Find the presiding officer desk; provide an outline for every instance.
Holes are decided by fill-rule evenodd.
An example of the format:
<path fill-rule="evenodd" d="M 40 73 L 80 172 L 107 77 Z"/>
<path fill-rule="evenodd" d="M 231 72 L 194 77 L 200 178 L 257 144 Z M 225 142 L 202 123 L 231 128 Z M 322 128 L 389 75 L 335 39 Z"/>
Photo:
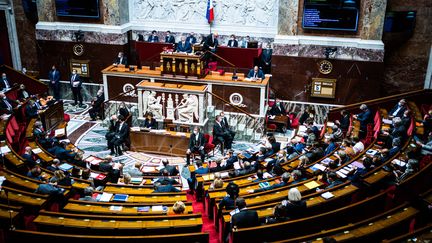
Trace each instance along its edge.
<path fill-rule="evenodd" d="M 158 132 L 151 131 L 149 132 L 139 131 L 135 131 L 131 130 L 130 134 L 131 146 L 131 150 L 136 151 L 148 152 L 166 154 L 171 154 L 177 156 L 184 156 L 187 149 L 188 149 L 190 133 L 183 133 L 170 131 Z"/>

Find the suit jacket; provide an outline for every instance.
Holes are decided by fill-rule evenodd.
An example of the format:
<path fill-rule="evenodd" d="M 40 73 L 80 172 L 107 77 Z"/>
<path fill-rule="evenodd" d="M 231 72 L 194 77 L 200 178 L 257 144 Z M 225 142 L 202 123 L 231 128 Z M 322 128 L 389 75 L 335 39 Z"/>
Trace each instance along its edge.
<path fill-rule="evenodd" d="M 256 78 L 259 78 L 264 79 L 265 77 L 264 72 L 260 69 L 259 69 L 256 75 Z M 248 78 L 253 78 L 255 75 L 254 69 L 251 69 L 248 74 L 247 77 Z"/>
<path fill-rule="evenodd" d="M 19 100 L 23 100 L 29 98 L 31 94 L 31 93 L 26 90 L 19 89 L 17 92 L 18 93 L 17 95 Z M 25 92 L 27 93 L 27 97 L 25 97 Z"/>
<path fill-rule="evenodd" d="M 282 115 L 286 115 L 286 111 L 283 105 L 281 103 L 279 106 L 275 103 L 271 108 L 270 110 L 270 114 L 273 115 L 279 116 Z"/>
<path fill-rule="evenodd" d="M 102 106 L 101 105 L 104 101 L 104 94 L 97 96 L 96 99 L 92 105 L 94 109 L 100 110 L 98 109 Z"/>
<path fill-rule="evenodd" d="M 263 62 L 263 65 L 267 65 L 268 62 L 270 64 L 272 60 L 272 49 L 263 49 L 261 57 L 261 61 Z"/>
<path fill-rule="evenodd" d="M 181 191 L 173 186 L 174 185 L 169 184 L 168 185 L 164 185 L 160 186 L 155 190 L 154 191 L 153 193 L 157 193 L 172 192 L 179 192 Z"/>
<path fill-rule="evenodd" d="M 194 36 L 189 36 L 186 38 L 186 42 L 189 42 L 191 45 L 196 43 L 197 41 L 196 42 L 196 37 Z"/>
<path fill-rule="evenodd" d="M 168 165 L 165 167 L 163 168 L 166 169 L 168 171 L 169 175 L 174 176 L 178 174 L 179 172 L 176 167 L 177 166 Z M 175 183 L 177 183 L 176 181 Z"/>
<path fill-rule="evenodd" d="M 357 120 L 360 121 L 360 126 L 362 130 L 365 130 L 367 126 L 367 124 L 373 123 L 372 113 L 369 108 L 367 110 L 357 115 Z"/>
<path fill-rule="evenodd" d="M 237 226 L 237 228 L 245 228 L 250 227 L 259 226 L 260 224 L 259 218 L 257 213 L 255 210 L 243 209 L 238 212 L 240 213 L 234 214 L 231 218 L 232 224 L 233 226 Z"/>
<path fill-rule="evenodd" d="M 120 58 L 118 57 L 115 58 L 113 63 L 117 64 L 126 65 L 128 64 L 128 61 L 126 56 L 123 56 L 123 57 L 120 62 Z"/>
<path fill-rule="evenodd" d="M 229 131 L 230 129 L 229 124 L 226 117 L 223 117 L 222 122 L 221 120 L 221 124 L 223 128 L 223 129 Z"/>
<path fill-rule="evenodd" d="M 345 115 L 347 116 L 342 116 L 340 120 L 339 119 L 340 124 L 340 128 L 343 130 L 347 130 L 349 128 L 350 122 L 350 115 Z"/>
<path fill-rule="evenodd" d="M 60 72 L 57 70 L 51 70 L 48 75 L 50 82 L 50 84 L 59 84 L 60 78 Z"/>
<path fill-rule="evenodd" d="M 234 155 L 233 155 L 226 160 L 226 164 L 225 166 L 227 169 L 232 168 L 234 163 L 238 161 L 238 157 Z"/>
<path fill-rule="evenodd" d="M 191 149 L 191 151 L 194 147 L 198 148 L 205 145 L 206 141 L 203 133 L 199 132 L 196 136 L 195 133 L 192 133 L 190 137 L 189 144 L 189 149 Z M 197 141 L 197 137 L 198 135 L 198 140 Z"/>
<path fill-rule="evenodd" d="M 231 47 L 238 47 L 238 41 L 236 40 L 229 40 L 228 43 L 228 45 L 226 46 Z"/>
<path fill-rule="evenodd" d="M 34 118 L 38 117 L 38 109 L 36 105 L 35 104 L 33 105 L 27 104 L 25 108 L 25 113 L 27 118 Z"/>
<path fill-rule="evenodd" d="M 201 174 L 199 175 L 206 174 L 210 171 L 209 170 L 208 168 L 201 167 L 199 168 L 196 170 L 195 169 L 195 174 Z"/>
<path fill-rule="evenodd" d="M 80 74 L 76 74 L 74 82 L 79 82 L 78 87 L 79 88 L 81 87 L 82 83 L 81 79 L 79 75 Z M 72 78 L 73 80 L 73 73 L 70 77 L 70 83 L 71 87 L 73 87 L 73 83 Z"/>
<path fill-rule="evenodd" d="M 119 114 L 123 116 L 125 118 L 127 118 L 129 115 L 129 111 L 125 108 L 120 108 L 119 110 Z"/>
<path fill-rule="evenodd" d="M 159 40 L 158 36 L 155 36 L 151 35 L 149 36 L 147 41 L 150 42 L 159 42 Z"/>
<path fill-rule="evenodd" d="M 179 42 L 178 42 L 177 46 L 177 50 L 178 52 L 182 52 L 191 53 L 192 52 L 192 48 L 190 43 L 186 41 L 185 41 L 184 45 L 181 41 Z"/>
<path fill-rule="evenodd" d="M 324 152 L 324 156 L 328 155 L 329 154 L 337 148 L 335 147 L 337 147 L 335 143 L 331 142 L 327 147 Z"/>
<path fill-rule="evenodd" d="M 152 120 L 148 120 L 147 117 L 144 122 L 144 127 L 147 128 L 156 129 L 157 125 L 156 120 L 153 118 L 150 119 Z"/>
<path fill-rule="evenodd" d="M 406 106 L 401 106 L 401 107 L 398 105 L 400 104 L 396 104 L 390 111 L 388 114 L 388 115 L 396 117 L 402 117 L 406 109 L 407 109 Z M 396 112 L 396 111 L 398 112 L 394 115 L 392 114 Z M 399 106 L 400 108 L 399 110 L 398 111 Z"/>
<path fill-rule="evenodd" d="M 224 137 L 225 135 L 225 130 L 222 125 L 221 123 L 220 125 L 216 122 L 215 121 L 213 128 L 213 136 L 216 137 Z"/>
<path fill-rule="evenodd" d="M 292 201 L 294 202 L 288 201 L 284 206 L 285 216 L 289 217 L 290 219 L 294 219 L 299 218 L 303 216 L 305 211 L 307 207 L 306 202 L 305 200 L 301 200 L 299 201 Z"/>
<path fill-rule="evenodd" d="M 175 39 L 173 35 L 170 35 L 165 37 L 165 41 L 166 43 L 170 43 L 175 44 Z"/>
<path fill-rule="evenodd" d="M 216 49 L 213 51 L 216 51 L 218 45 L 218 41 L 217 38 L 214 38 L 213 34 L 211 34 L 207 36 L 204 42 L 204 50 L 210 50 L 210 47 L 214 47 Z"/>
<path fill-rule="evenodd" d="M 21 156 L 23 158 L 25 162 L 28 166 L 29 168 L 33 168 L 37 164 L 32 155 L 25 153 Z"/>
<path fill-rule="evenodd" d="M 11 88 L 13 84 L 12 84 L 8 78 L 5 79 L 5 80 L 2 78 L 0 78 L 0 87 L 1 89 L 5 89 L 6 87 L 6 81 L 8 84 L 9 88 Z"/>
<path fill-rule="evenodd" d="M 116 134 L 115 136 L 122 141 L 125 141 L 129 136 L 129 129 L 128 125 L 124 122 L 123 125 L 118 124 L 120 125 L 117 127 Z"/>
<path fill-rule="evenodd" d="M 0 99 L 0 109 L 3 113 L 6 112 L 11 113 L 13 110 L 14 105 L 14 101 L 13 101 L 6 97 L 5 99 Z M 9 103 L 11 107 L 10 107 L 6 104 L 6 100 L 8 104 Z"/>
<path fill-rule="evenodd" d="M 71 150 L 67 150 L 59 146 L 57 146 L 54 153 L 57 158 L 61 161 L 65 160 L 69 160 L 74 159 L 75 155 L 75 153 L 70 153 L 72 152 Z"/>

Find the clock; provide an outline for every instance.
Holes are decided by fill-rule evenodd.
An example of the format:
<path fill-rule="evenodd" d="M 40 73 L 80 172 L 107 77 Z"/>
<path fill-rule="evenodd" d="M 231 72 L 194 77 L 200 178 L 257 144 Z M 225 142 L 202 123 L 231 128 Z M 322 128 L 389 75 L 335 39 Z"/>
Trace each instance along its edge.
<path fill-rule="evenodd" d="M 73 52 L 76 56 L 80 56 L 84 54 L 84 46 L 81 44 L 75 44 L 73 47 Z"/>
<path fill-rule="evenodd" d="M 319 72 L 323 74 L 327 74 L 331 73 L 333 68 L 333 64 L 329 61 L 327 60 L 323 60 L 318 63 L 318 68 Z"/>

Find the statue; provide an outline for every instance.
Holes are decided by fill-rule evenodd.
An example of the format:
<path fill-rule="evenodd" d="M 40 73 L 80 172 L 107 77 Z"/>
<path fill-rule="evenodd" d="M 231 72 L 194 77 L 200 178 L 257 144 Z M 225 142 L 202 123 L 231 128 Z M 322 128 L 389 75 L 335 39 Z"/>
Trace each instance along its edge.
<path fill-rule="evenodd" d="M 181 122 L 186 122 L 193 123 L 195 117 L 198 121 L 199 117 L 198 110 L 198 106 L 199 102 L 198 101 L 198 96 L 194 95 L 183 94 L 183 98 L 179 104 L 176 108 L 176 109 L 178 113 L 178 120 Z"/>
<path fill-rule="evenodd" d="M 150 112 L 154 115 L 155 119 L 163 119 L 162 109 L 163 107 L 161 103 L 161 96 L 156 97 L 156 92 L 154 91 L 148 92 L 150 91 L 145 91 L 143 94 L 143 114 L 147 114 L 145 113 Z"/>

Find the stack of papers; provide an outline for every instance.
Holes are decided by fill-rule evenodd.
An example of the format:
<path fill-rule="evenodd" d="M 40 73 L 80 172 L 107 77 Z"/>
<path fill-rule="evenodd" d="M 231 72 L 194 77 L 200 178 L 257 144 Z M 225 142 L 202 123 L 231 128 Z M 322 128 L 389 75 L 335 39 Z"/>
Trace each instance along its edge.
<path fill-rule="evenodd" d="M 370 149 L 366 151 L 366 154 L 372 156 L 374 156 L 378 151 Z"/>
<path fill-rule="evenodd" d="M 3 154 L 11 152 L 10 148 L 7 146 L 2 146 L 0 149 L 1 149 L 1 153 Z"/>
<path fill-rule="evenodd" d="M 388 119 L 382 119 L 382 122 L 385 124 L 391 125 L 392 124 L 392 120 Z"/>
<path fill-rule="evenodd" d="M 167 206 L 157 205 L 153 206 L 152 207 L 152 211 L 157 212 L 163 211 L 167 211 L 168 210 Z"/>
<path fill-rule="evenodd" d="M 111 207 L 110 205 L 110 210 L 113 211 L 122 211 L 122 208 L 124 207 L 120 206 L 116 206 L 112 205 Z"/>
<path fill-rule="evenodd" d="M 347 175 L 339 171 L 336 172 L 336 173 L 339 177 L 344 178 L 348 177 L 347 176 Z"/>
<path fill-rule="evenodd" d="M 55 132 L 55 137 L 64 136 L 65 134 L 65 128 L 60 128 L 62 129 L 56 129 Z"/>
<path fill-rule="evenodd" d="M 319 170 L 323 171 L 327 168 L 326 167 L 318 163 L 314 165 L 310 168 L 314 171 Z"/>
<path fill-rule="evenodd" d="M 144 206 L 142 207 L 138 207 L 137 210 L 139 212 L 149 212 L 150 208 L 150 206 Z"/>
<path fill-rule="evenodd" d="M 143 178 L 139 177 L 132 177 L 131 179 L 131 183 L 137 183 L 138 184 L 142 182 L 143 180 Z M 145 184 L 145 179 L 144 182 Z"/>
<path fill-rule="evenodd" d="M 214 174 L 204 174 L 206 175 L 202 175 L 203 180 L 206 181 L 214 180 Z"/>
<path fill-rule="evenodd" d="M 72 169 L 73 167 L 73 166 L 67 163 L 64 163 L 60 165 L 59 168 L 60 169 L 64 171 L 68 171 Z"/>
<path fill-rule="evenodd" d="M 36 154 L 38 154 L 42 152 L 43 151 L 39 148 L 35 148 L 31 150 L 33 151 L 32 152 Z"/>
<path fill-rule="evenodd" d="M 334 160 L 330 158 L 326 158 L 322 160 L 321 163 L 327 165 L 331 162 L 335 161 Z"/>
<path fill-rule="evenodd" d="M 404 167 L 406 164 L 407 163 L 398 159 L 394 159 L 393 162 L 397 165 L 401 167 Z"/>
<path fill-rule="evenodd" d="M 241 169 L 240 163 L 238 162 L 234 162 L 233 167 L 234 165 L 234 169 L 239 170 Z"/>
<path fill-rule="evenodd" d="M 103 192 L 103 193 L 99 200 L 101 202 L 108 202 L 110 201 L 112 196 L 114 195 L 110 193 Z"/>
<path fill-rule="evenodd" d="M 329 199 L 335 196 L 330 192 L 326 192 L 322 194 L 321 193 L 321 197 L 323 197 L 325 199 Z"/>

